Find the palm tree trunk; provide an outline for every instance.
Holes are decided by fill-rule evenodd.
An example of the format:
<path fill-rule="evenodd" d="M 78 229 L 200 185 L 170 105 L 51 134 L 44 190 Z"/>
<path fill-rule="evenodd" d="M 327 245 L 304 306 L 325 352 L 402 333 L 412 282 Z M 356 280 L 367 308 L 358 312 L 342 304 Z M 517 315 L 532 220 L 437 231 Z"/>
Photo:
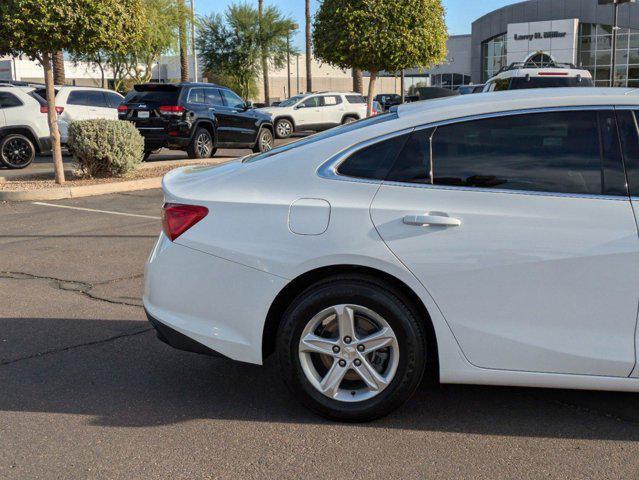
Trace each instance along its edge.
<path fill-rule="evenodd" d="M 65 71 L 64 58 L 63 51 L 58 51 L 53 54 L 52 62 L 53 72 L 53 80 L 55 85 L 65 85 L 66 81 L 65 75 Z"/>
<path fill-rule="evenodd" d="M 353 91 L 363 95 L 363 75 L 361 70 L 353 68 L 352 72 L 353 84 Z"/>
<path fill-rule="evenodd" d="M 311 23 L 310 0 L 305 0 L 306 31 L 306 74 L 307 92 L 313 92 L 312 81 L 312 56 Z"/>
<path fill-rule="evenodd" d="M 264 97 L 266 105 L 269 106 L 270 104 L 270 92 L 268 68 L 268 54 L 266 45 L 264 40 L 263 25 L 263 0 L 258 0 L 259 33 L 261 50 L 261 54 L 262 72 L 264 88 Z"/>
<path fill-rule="evenodd" d="M 57 120 L 57 115 L 55 99 L 54 79 L 52 65 L 52 55 L 48 52 L 43 54 L 41 61 L 44 71 L 46 90 L 46 99 L 48 108 L 47 115 L 48 123 L 50 131 L 50 138 L 52 146 L 53 161 L 54 165 L 55 179 L 56 183 L 60 184 L 64 184 L 65 180 L 64 170 L 62 158 L 60 135 Z"/>
<path fill-rule="evenodd" d="M 180 0 L 178 1 L 180 19 L 179 24 L 179 42 L 180 60 L 181 82 L 189 82 L 189 70 L 187 48 L 187 30 L 186 11 L 185 0 Z"/>

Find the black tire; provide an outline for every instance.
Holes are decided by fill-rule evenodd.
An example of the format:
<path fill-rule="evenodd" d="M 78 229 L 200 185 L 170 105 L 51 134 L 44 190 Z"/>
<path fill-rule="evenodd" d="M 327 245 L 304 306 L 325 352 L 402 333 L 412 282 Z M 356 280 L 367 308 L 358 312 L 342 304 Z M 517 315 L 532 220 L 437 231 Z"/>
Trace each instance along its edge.
<path fill-rule="evenodd" d="M 204 128 L 197 128 L 195 133 L 186 151 L 190 159 L 201 159 L 210 158 L 215 155 L 216 149 L 214 143 L 214 138 L 208 130 Z"/>
<path fill-rule="evenodd" d="M 0 140 L 0 160 L 3 165 L 11 169 L 21 169 L 25 168 L 31 164 L 35 158 L 36 154 L 36 149 L 33 142 L 27 136 L 20 134 L 9 134 Z"/>
<path fill-rule="evenodd" d="M 274 147 L 274 140 L 273 135 L 270 130 L 266 128 L 263 128 L 259 131 L 256 143 L 252 150 L 255 153 L 261 153 L 269 151 Z"/>
<path fill-rule="evenodd" d="M 147 161 L 149 159 L 150 155 L 154 153 L 153 151 L 144 151 L 142 159 L 143 162 Z"/>
<path fill-rule="evenodd" d="M 278 332 L 277 352 L 280 365 L 285 381 L 297 399 L 311 410 L 328 419 L 350 422 L 370 421 L 388 414 L 402 405 L 417 389 L 424 374 L 427 362 L 425 329 L 408 302 L 398 293 L 391 290 L 376 278 L 353 275 L 342 275 L 321 282 L 305 290 L 290 306 L 285 313 Z M 388 386 L 372 398 L 357 402 L 339 401 L 324 395 L 311 384 L 302 367 L 298 347 L 302 333 L 308 322 L 321 311 L 331 306 L 344 304 L 360 305 L 382 316 L 394 331 L 399 349 L 399 363 L 395 374 Z"/>
<path fill-rule="evenodd" d="M 294 126 L 291 120 L 284 118 L 276 120 L 278 121 L 275 124 L 275 134 L 276 138 L 281 139 L 289 138 L 294 132 Z"/>
<path fill-rule="evenodd" d="M 356 117 L 352 116 L 345 116 L 342 121 L 342 124 L 345 124 L 352 123 L 358 120 Z"/>

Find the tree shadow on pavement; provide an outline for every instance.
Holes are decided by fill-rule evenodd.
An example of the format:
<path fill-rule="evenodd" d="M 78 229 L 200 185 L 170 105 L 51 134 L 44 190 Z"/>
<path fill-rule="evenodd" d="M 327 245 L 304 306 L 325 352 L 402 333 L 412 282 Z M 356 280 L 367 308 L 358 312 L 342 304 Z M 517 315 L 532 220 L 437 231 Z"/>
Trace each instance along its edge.
<path fill-rule="evenodd" d="M 246 421 L 291 423 L 328 423 L 300 406 L 289 393 L 279 377 L 277 362 L 271 357 L 263 367 L 177 351 L 161 343 L 145 322 L 124 320 L 0 318 L 0 358 L 8 358 L 2 352 L 4 342 L 18 342 L 11 347 L 13 353 L 20 349 L 20 342 L 27 344 L 35 332 L 71 331 L 78 339 L 90 338 L 94 331 L 106 332 L 100 339 L 72 344 L 23 358 L 15 357 L 0 364 L 0 410 L 18 412 L 44 412 L 92 416 L 91 424 L 109 427 L 140 427 L 172 424 L 197 419 L 228 419 Z M 365 428 L 390 428 L 492 435 L 637 441 L 639 437 L 639 412 L 636 407 L 639 394 L 463 386 L 435 386 L 423 385 L 415 396 L 400 410 L 383 419 L 366 424 Z"/>

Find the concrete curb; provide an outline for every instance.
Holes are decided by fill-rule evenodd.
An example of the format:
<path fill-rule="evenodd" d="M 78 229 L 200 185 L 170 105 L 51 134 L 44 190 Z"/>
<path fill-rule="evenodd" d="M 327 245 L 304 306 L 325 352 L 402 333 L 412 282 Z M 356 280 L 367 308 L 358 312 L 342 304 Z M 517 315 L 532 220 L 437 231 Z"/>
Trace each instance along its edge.
<path fill-rule="evenodd" d="M 0 201 L 26 201 L 55 200 L 99 195 L 122 192 L 160 188 L 162 176 L 145 179 L 119 182 L 67 187 L 63 187 L 33 190 L 0 191 Z"/>

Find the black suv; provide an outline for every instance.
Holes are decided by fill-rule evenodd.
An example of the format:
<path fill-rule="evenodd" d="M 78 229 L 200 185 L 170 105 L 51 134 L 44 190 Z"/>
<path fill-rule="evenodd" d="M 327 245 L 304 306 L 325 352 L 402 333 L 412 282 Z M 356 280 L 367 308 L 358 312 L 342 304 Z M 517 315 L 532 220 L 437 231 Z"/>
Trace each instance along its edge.
<path fill-rule="evenodd" d="M 211 158 L 218 148 L 249 148 L 256 152 L 269 151 L 273 146 L 273 126 L 270 116 L 254 110 L 251 104 L 244 101 L 236 94 L 228 88 L 208 83 L 190 83 L 168 84 L 151 83 L 136 85 L 126 96 L 123 103 L 118 107 L 119 119 L 130 121 L 137 127 L 145 140 L 145 159 L 154 150 L 164 147 L 187 151 L 189 158 Z"/>

